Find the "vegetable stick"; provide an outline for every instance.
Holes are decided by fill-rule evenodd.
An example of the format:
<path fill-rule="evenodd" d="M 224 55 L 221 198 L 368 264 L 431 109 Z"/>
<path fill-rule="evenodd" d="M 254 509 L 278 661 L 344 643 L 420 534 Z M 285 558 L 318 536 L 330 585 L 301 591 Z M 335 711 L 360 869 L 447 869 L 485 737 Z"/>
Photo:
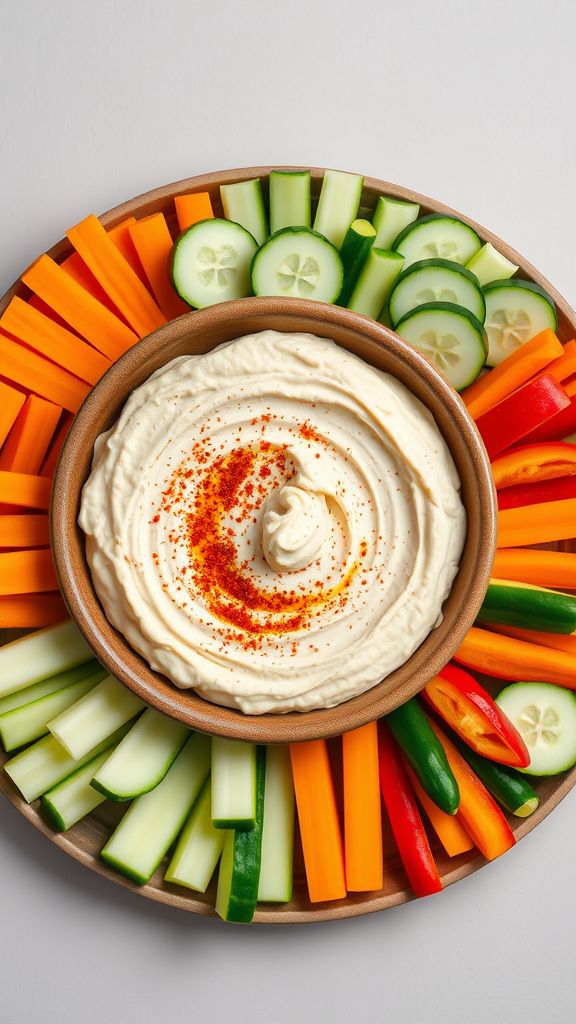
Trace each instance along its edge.
<path fill-rule="evenodd" d="M 476 419 L 476 425 L 491 459 L 570 406 L 570 400 L 563 387 L 552 377 L 544 373 L 529 382 L 506 398 L 496 406 Z"/>
<path fill-rule="evenodd" d="M 0 446 L 2 445 L 12 428 L 25 402 L 26 397 L 23 393 L 12 387 L 0 381 Z"/>
<path fill-rule="evenodd" d="M 404 758 L 405 766 L 411 783 L 418 799 L 424 811 L 447 854 L 451 857 L 457 856 L 474 848 L 474 844 L 457 815 L 447 814 L 437 806 L 423 789 L 413 770 Z"/>
<path fill-rule="evenodd" d="M 497 366 L 462 392 L 461 397 L 467 406 L 469 414 L 475 419 L 487 412 L 549 364 L 563 355 L 563 348 L 553 331 L 546 329 L 520 348 L 512 353 Z"/>
<path fill-rule="evenodd" d="M 37 310 L 50 319 L 66 329 L 68 329 L 68 326 L 65 320 L 52 308 L 37 295 L 33 294 L 25 301 L 33 308 Z"/>
<path fill-rule="evenodd" d="M 308 742 L 290 744 L 290 751 L 298 815 L 310 902 L 333 900 L 344 898 L 346 894 L 345 869 L 341 834 L 326 742 L 322 739 Z"/>
<path fill-rule="evenodd" d="M 41 476 L 4 471 L 0 471 L 0 504 L 16 505 L 27 508 L 47 510 L 50 502 L 51 480 Z"/>
<path fill-rule="evenodd" d="M 454 660 L 470 668 L 494 677 L 504 679 L 548 682 L 571 689 L 576 689 L 576 658 L 567 652 L 549 648 L 504 636 L 473 626 L 453 656 Z"/>
<path fill-rule="evenodd" d="M 382 819 L 378 766 L 378 743 L 377 722 L 372 722 L 362 727 L 346 733 L 342 737 L 344 802 L 344 830 L 346 883 L 348 891 L 362 892 L 382 889 L 383 881 Z"/>
<path fill-rule="evenodd" d="M 38 628 L 55 624 L 64 620 L 67 616 L 66 607 L 59 592 L 52 593 L 28 594 L 14 596 L 0 596 L 0 629 L 11 629 Z"/>
<path fill-rule="evenodd" d="M 60 265 L 76 282 L 96 299 L 110 310 L 115 316 L 119 316 L 119 312 L 104 291 L 94 276 L 75 250 L 71 255 L 63 260 Z"/>
<path fill-rule="evenodd" d="M 177 195 L 174 199 L 175 207 L 180 231 L 183 232 L 189 227 L 202 220 L 214 218 L 209 192 L 200 192 L 200 193 Z"/>
<path fill-rule="evenodd" d="M 544 442 L 559 441 L 576 431 L 576 396 L 572 396 L 569 400 L 569 406 L 563 409 L 554 416 L 533 430 L 523 438 L 522 444 L 539 444 Z"/>
<path fill-rule="evenodd" d="M 116 247 L 143 283 L 146 288 L 148 286 L 146 275 L 132 238 L 130 234 L 130 228 L 136 221 L 136 217 L 132 216 L 127 218 L 111 229 L 107 229 L 107 233 L 114 243 Z"/>
<path fill-rule="evenodd" d="M 50 543 L 49 520 L 47 514 L 7 514 L 0 516 L 0 549 L 13 547 L 17 549 L 39 547 L 48 547 Z"/>
<path fill-rule="evenodd" d="M 576 656 L 576 634 L 556 634 L 506 625 L 494 624 L 487 624 L 487 628 L 499 634 L 552 649 L 563 651 L 569 654 Z"/>
<path fill-rule="evenodd" d="M 562 382 L 576 373 L 576 339 L 566 343 L 563 347 L 563 354 L 547 365 L 546 372 L 552 375 L 557 381 Z"/>
<path fill-rule="evenodd" d="M 130 325 L 141 338 L 149 334 L 166 322 L 165 318 L 153 298 L 99 221 L 94 215 L 90 215 L 81 222 L 67 231 L 67 236 L 71 243 Z"/>
<path fill-rule="evenodd" d="M 23 387 L 73 412 L 77 411 L 90 389 L 89 385 L 43 357 L 12 340 L 0 332 L 0 363 L 3 375 Z"/>
<path fill-rule="evenodd" d="M 171 320 L 189 311 L 189 307 L 181 300 L 172 287 L 168 274 L 169 259 L 173 243 L 165 217 L 161 212 L 134 222 L 129 228 L 130 235 L 140 259 L 153 293 L 164 315 Z"/>
<path fill-rule="evenodd" d="M 576 498 L 576 475 L 565 476 L 532 483 L 507 487 L 497 491 L 498 510 L 528 506 L 572 498 Z"/>
<path fill-rule="evenodd" d="M 0 553 L 0 595 L 16 595 L 54 591 L 58 589 L 58 583 L 53 565 L 50 549 L 31 549 Z"/>
<path fill-rule="evenodd" d="M 547 480 L 576 474 L 576 444 L 561 442 L 548 442 L 534 445 L 522 445 L 505 452 L 492 461 L 491 468 L 493 480 L 497 489 L 507 488 L 515 485 Z"/>
<path fill-rule="evenodd" d="M 576 553 L 524 548 L 520 549 L 510 548 L 500 548 L 496 553 L 493 568 L 494 577 L 559 589 L 576 590 Z"/>
<path fill-rule="evenodd" d="M 65 413 L 61 420 L 49 450 L 41 468 L 41 475 L 50 478 L 53 476 L 58 458 L 74 418 L 71 413 Z"/>
<path fill-rule="evenodd" d="M 576 377 L 565 381 L 563 385 L 566 392 L 569 398 L 576 396 Z"/>
<path fill-rule="evenodd" d="M 555 501 L 502 510 L 497 513 L 498 530 L 497 547 L 516 547 L 570 539 L 576 535 L 576 498 L 569 498 Z"/>
<path fill-rule="evenodd" d="M 46 255 L 42 255 L 22 276 L 21 280 L 79 334 L 110 359 L 115 360 L 138 340 L 138 336 L 118 317 L 83 288 L 53 260 Z"/>
<path fill-rule="evenodd" d="M 59 325 L 16 296 L 8 306 L 0 319 L 0 326 L 31 348 L 86 382 L 94 385 L 112 364 L 110 360 L 74 334 Z"/>
<path fill-rule="evenodd" d="M 0 470 L 4 470 L 29 474 L 37 474 L 39 470 L 55 431 L 62 411 L 61 407 L 35 395 L 29 395 L 13 427 L 0 455 Z"/>

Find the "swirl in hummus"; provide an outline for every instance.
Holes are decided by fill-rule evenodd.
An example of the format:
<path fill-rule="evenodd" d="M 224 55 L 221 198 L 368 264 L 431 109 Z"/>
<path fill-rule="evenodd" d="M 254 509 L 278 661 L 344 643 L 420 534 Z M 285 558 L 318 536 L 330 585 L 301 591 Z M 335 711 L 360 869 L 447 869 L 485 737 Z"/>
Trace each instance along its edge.
<path fill-rule="evenodd" d="M 457 572 L 465 535 L 465 513 L 459 494 L 460 482 L 450 454 L 430 412 L 399 382 L 324 338 L 268 331 L 229 342 L 205 355 L 179 357 L 155 373 L 130 396 L 116 424 L 96 441 L 92 471 L 83 491 L 80 517 L 95 588 L 109 619 L 152 666 L 182 688 L 192 687 L 209 700 L 253 714 L 332 707 L 368 689 L 406 661 L 441 618 L 441 608 Z"/>

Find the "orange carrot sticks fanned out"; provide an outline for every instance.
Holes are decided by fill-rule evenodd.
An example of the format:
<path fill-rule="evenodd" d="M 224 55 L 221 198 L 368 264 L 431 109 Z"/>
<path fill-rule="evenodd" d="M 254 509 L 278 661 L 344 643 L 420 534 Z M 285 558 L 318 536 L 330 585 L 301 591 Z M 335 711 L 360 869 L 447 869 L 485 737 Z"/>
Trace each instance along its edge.
<path fill-rule="evenodd" d="M 62 406 L 71 412 L 76 412 L 79 408 L 90 389 L 88 384 L 41 356 L 0 333 L 0 365 L 3 375 L 22 387 L 39 395 L 58 405 Z"/>
<path fill-rule="evenodd" d="M 97 280 L 83 261 L 77 252 L 72 252 L 71 255 L 64 259 L 60 265 L 80 286 L 106 307 L 117 317 L 119 312 L 104 291 Z"/>
<path fill-rule="evenodd" d="M 200 221 L 214 217 L 210 196 L 208 192 L 179 195 L 175 196 L 174 200 L 179 227 L 181 232 L 184 232 L 187 228 Z"/>
<path fill-rule="evenodd" d="M 13 505 L 32 509 L 47 510 L 50 502 L 51 481 L 47 478 L 40 476 L 3 471 L 0 471 L 0 505 Z"/>
<path fill-rule="evenodd" d="M 162 213 L 158 213 L 136 221 L 128 228 L 155 298 L 167 319 L 171 320 L 189 311 L 189 307 L 181 300 L 172 287 L 169 277 L 169 260 L 172 247 L 172 240 L 165 217 Z"/>
<path fill-rule="evenodd" d="M 29 549 L 0 553 L 0 595 L 14 595 L 52 591 L 57 590 L 58 584 L 52 560 L 50 549 Z"/>
<path fill-rule="evenodd" d="M 346 882 L 348 891 L 370 891 L 382 889 L 383 881 L 382 817 L 378 763 L 378 741 L 377 722 L 372 723 L 342 735 L 344 804 L 344 827 Z"/>
<path fill-rule="evenodd" d="M 64 414 L 60 422 L 53 440 L 41 468 L 40 473 L 43 477 L 52 477 L 62 448 L 74 418 L 73 414 Z"/>
<path fill-rule="evenodd" d="M 342 841 L 327 747 L 325 740 L 317 740 L 308 742 L 291 744 L 290 750 L 297 809 L 310 902 L 317 902 L 344 898 L 346 894 L 345 870 Z"/>
<path fill-rule="evenodd" d="M 107 229 L 107 233 L 114 244 L 135 273 L 140 279 L 146 288 L 148 286 L 145 271 L 131 235 L 130 230 L 134 223 L 136 223 L 136 218 L 132 216 L 125 219 L 112 228 Z"/>
<path fill-rule="evenodd" d="M 4 470 L 29 474 L 37 474 L 41 466 L 57 426 L 62 411 L 61 407 L 35 395 L 29 395 L 20 413 L 0 454 L 0 470 Z"/>
<path fill-rule="evenodd" d="M 2 445 L 12 428 L 25 402 L 26 397 L 23 393 L 0 381 L 0 446 Z"/>
<path fill-rule="evenodd" d="M 0 629 L 9 629 L 40 628 L 58 623 L 65 620 L 68 615 L 65 605 L 59 592 L 38 593 L 9 596 L 0 596 Z"/>
<path fill-rule="evenodd" d="M 44 514 L 1 514 L 0 519 L 0 549 L 9 548 L 21 549 L 25 548 L 48 547 L 50 543 L 49 526 L 48 516 Z"/>

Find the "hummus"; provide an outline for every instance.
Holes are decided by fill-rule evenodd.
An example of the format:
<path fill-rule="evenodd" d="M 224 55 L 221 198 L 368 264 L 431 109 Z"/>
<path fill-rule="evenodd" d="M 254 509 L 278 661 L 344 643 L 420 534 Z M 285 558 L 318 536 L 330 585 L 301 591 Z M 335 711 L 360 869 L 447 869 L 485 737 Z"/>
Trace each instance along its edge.
<path fill-rule="evenodd" d="M 80 517 L 95 588 L 110 621 L 155 669 L 183 688 L 191 687 L 210 700 L 251 714 L 332 707 L 370 688 L 404 662 L 441 620 L 441 609 L 456 574 L 465 536 L 465 512 L 459 496 L 460 482 L 450 454 L 430 412 L 400 383 L 324 338 L 267 331 L 230 342 L 205 355 L 179 357 L 152 375 L 128 400 L 116 424 L 96 441 L 92 471 L 83 491 Z"/>

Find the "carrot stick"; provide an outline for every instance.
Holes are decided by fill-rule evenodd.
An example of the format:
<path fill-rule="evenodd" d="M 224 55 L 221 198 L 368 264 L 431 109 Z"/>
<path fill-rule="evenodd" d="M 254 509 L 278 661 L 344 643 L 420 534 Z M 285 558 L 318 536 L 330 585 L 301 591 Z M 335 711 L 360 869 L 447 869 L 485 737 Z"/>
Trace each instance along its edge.
<path fill-rule="evenodd" d="M 576 395 L 576 376 L 572 379 L 564 381 L 563 385 L 567 395 L 571 398 Z"/>
<path fill-rule="evenodd" d="M 153 298 L 99 221 L 94 215 L 90 215 L 81 222 L 67 231 L 67 236 L 74 247 L 129 324 L 141 338 L 149 334 L 166 322 L 165 318 Z"/>
<path fill-rule="evenodd" d="M 132 216 L 127 218 L 114 227 L 107 230 L 107 233 L 114 243 L 116 247 L 146 287 L 148 286 L 144 269 L 130 233 L 130 229 L 136 221 L 136 217 Z"/>
<path fill-rule="evenodd" d="M 80 335 L 111 360 L 115 360 L 138 340 L 138 336 L 120 319 L 82 287 L 52 259 L 46 255 L 42 255 L 22 276 L 22 281 L 34 292 Z"/>
<path fill-rule="evenodd" d="M 164 315 L 171 320 L 189 311 L 189 307 L 181 300 L 174 290 L 169 279 L 168 267 L 172 244 L 172 240 L 165 217 L 161 212 L 134 222 L 129 228 L 130 235 L 140 259 L 153 293 Z"/>
<path fill-rule="evenodd" d="M 52 593 L 28 594 L 15 596 L 0 596 L 0 629 L 17 628 L 39 628 L 55 624 L 66 619 L 68 612 L 59 592 Z"/>
<path fill-rule="evenodd" d="M 322 739 L 308 742 L 291 744 L 290 751 L 298 816 L 310 902 L 317 902 L 344 898 L 346 894 L 344 860 L 340 828 L 326 742 Z"/>
<path fill-rule="evenodd" d="M 497 517 L 498 527 L 498 547 L 516 547 L 562 540 L 573 538 L 576 534 L 576 498 L 566 498 L 560 500 L 500 510 Z"/>
<path fill-rule="evenodd" d="M 510 548 L 497 550 L 492 570 L 495 577 L 550 588 L 576 590 L 576 553 L 525 548 L 520 549 Z"/>
<path fill-rule="evenodd" d="M 201 192 L 197 193 L 180 195 L 175 196 L 174 200 L 179 227 L 181 232 L 185 231 L 189 227 L 198 222 L 206 219 L 210 219 L 214 217 L 209 192 Z"/>
<path fill-rule="evenodd" d="M 486 859 L 491 860 L 509 850 L 515 843 L 515 837 L 504 815 L 492 797 L 453 744 L 432 719 L 429 719 L 431 726 L 444 748 L 450 766 L 457 781 L 460 792 L 460 804 L 457 815 L 467 832 Z"/>
<path fill-rule="evenodd" d="M 24 404 L 26 397 L 23 393 L 12 387 L 0 381 L 0 446 L 2 445 L 12 428 Z"/>
<path fill-rule="evenodd" d="M 48 547 L 50 543 L 49 526 L 48 516 L 44 514 L 9 514 L 0 516 L 0 548 L 23 548 Z"/>
<path fill-rule="evenodd" d="M 13 427 L 0 455 L 0 470 L 4 470 L 29 474 L 37 474 L 39 470 L 53 436 L 62 411 L 61 407 L 35 395 L 29 395 Z"/>
<path fill-rule="evenodd" d="M 488 624 L 488 628 L 494 632 L 520 640 L 556 650 L 560 650 L 572 655 L 576 656 L 576 635 L 551 634 L 545 632 L 498 624 Z"/>
<path fill-rule="evenodd" d="M 576 373 L 576 339 L 566 343 L 563 347 L 563 354 L 547 365 L 546 372 L 552 375 L 558 382 L 562 382 L 571 376 Z"/>
<path fill-rule="evenodd" d="M 0 332 L 0 365 L 3 375 L 23 387 L 73 412 L 77 411 L 90 389 L 89 385 L 36 353 L 15 342 Z"/>
<path fill-rule="evenodd" d="M 26 301 L 31 306 L 47 317 L 66 329 L 68 329 L 68 326 L 65 320 L 52 308 L 37 295 L 33 293 Z"/>
<path fill-rule="evenodd" d="M 78 284 L 112 312 L 116 316 L 118 316 L 118 311 L 87 266 L 76 252 L 72 252 L 71 255 L 63 260 L 60 265 Z"/>
<path fill-rule="evenodd" d="M 450 815 L 441 810 L 431 799 L 423 789 L 411 766 L 405 760 L 405 765 L 412 785 L 419 801 L 447 854 L 451 857 L 457 856 L 474 848 L 474 844 L 457 815 Z"/>
<path fill-rule="evenodd" d="M 54 569 L 50 549 L 31 549 L 0 553 L 0 595 L 15 595 L 58 590 L 58 583 Z"/>
<path fill-rule="evenodd" d="M 461 397 L 465 403 L 472 418 L 476 419 L 488 411 L 528 381 L 550 363 L 563 355 L 563 347 L 552 330 L 547 329 L 536 336 L 505 359 L 496 367 L 461 393 Z"/>
<path fill-rule="evenodd" d="M 59 425 L 46 457 L 41 468 L 41 475 L 50 478 L 54 475 L 55 468 L 62 448 L 74 418 L 73 414 L 64 414 Z"/>
<path fill-rule="evenodd" d="M 111 365 L 111 361 L 91 346 L 69 331 L 59 325 L 16 296 L 10 303 L 0 319 L 0 327 L 34 350 L 89 384 L 95 384 Z"/>
<path fill-rule="evenodd" d="M 506 636 L 502 636 L 478 627 L 472 627 L 453 656 L 456 661 L 470 668 L 494 677 L 513 680 L 538 681 L 553 683 L 571 689 L 576 689 L 576 658 L 567 652 L 547 648 Z"/>
<path fill-rule="evenodd" d="M 342 735 L 344 803 L 344 828 L 346 883 L 348 891 L 372 891 L 381 889 L 383 884 L 382 816 L 378 766 L 378 743 L 377 722 L 371 723 Z"/>
<path fill-rule="evenodd" d="M 4 471 L 0 471 L 0 504 L 12 504 L 27 508 L 47 510 L 50 502 L 51 481 L 45 477 Z"/>

